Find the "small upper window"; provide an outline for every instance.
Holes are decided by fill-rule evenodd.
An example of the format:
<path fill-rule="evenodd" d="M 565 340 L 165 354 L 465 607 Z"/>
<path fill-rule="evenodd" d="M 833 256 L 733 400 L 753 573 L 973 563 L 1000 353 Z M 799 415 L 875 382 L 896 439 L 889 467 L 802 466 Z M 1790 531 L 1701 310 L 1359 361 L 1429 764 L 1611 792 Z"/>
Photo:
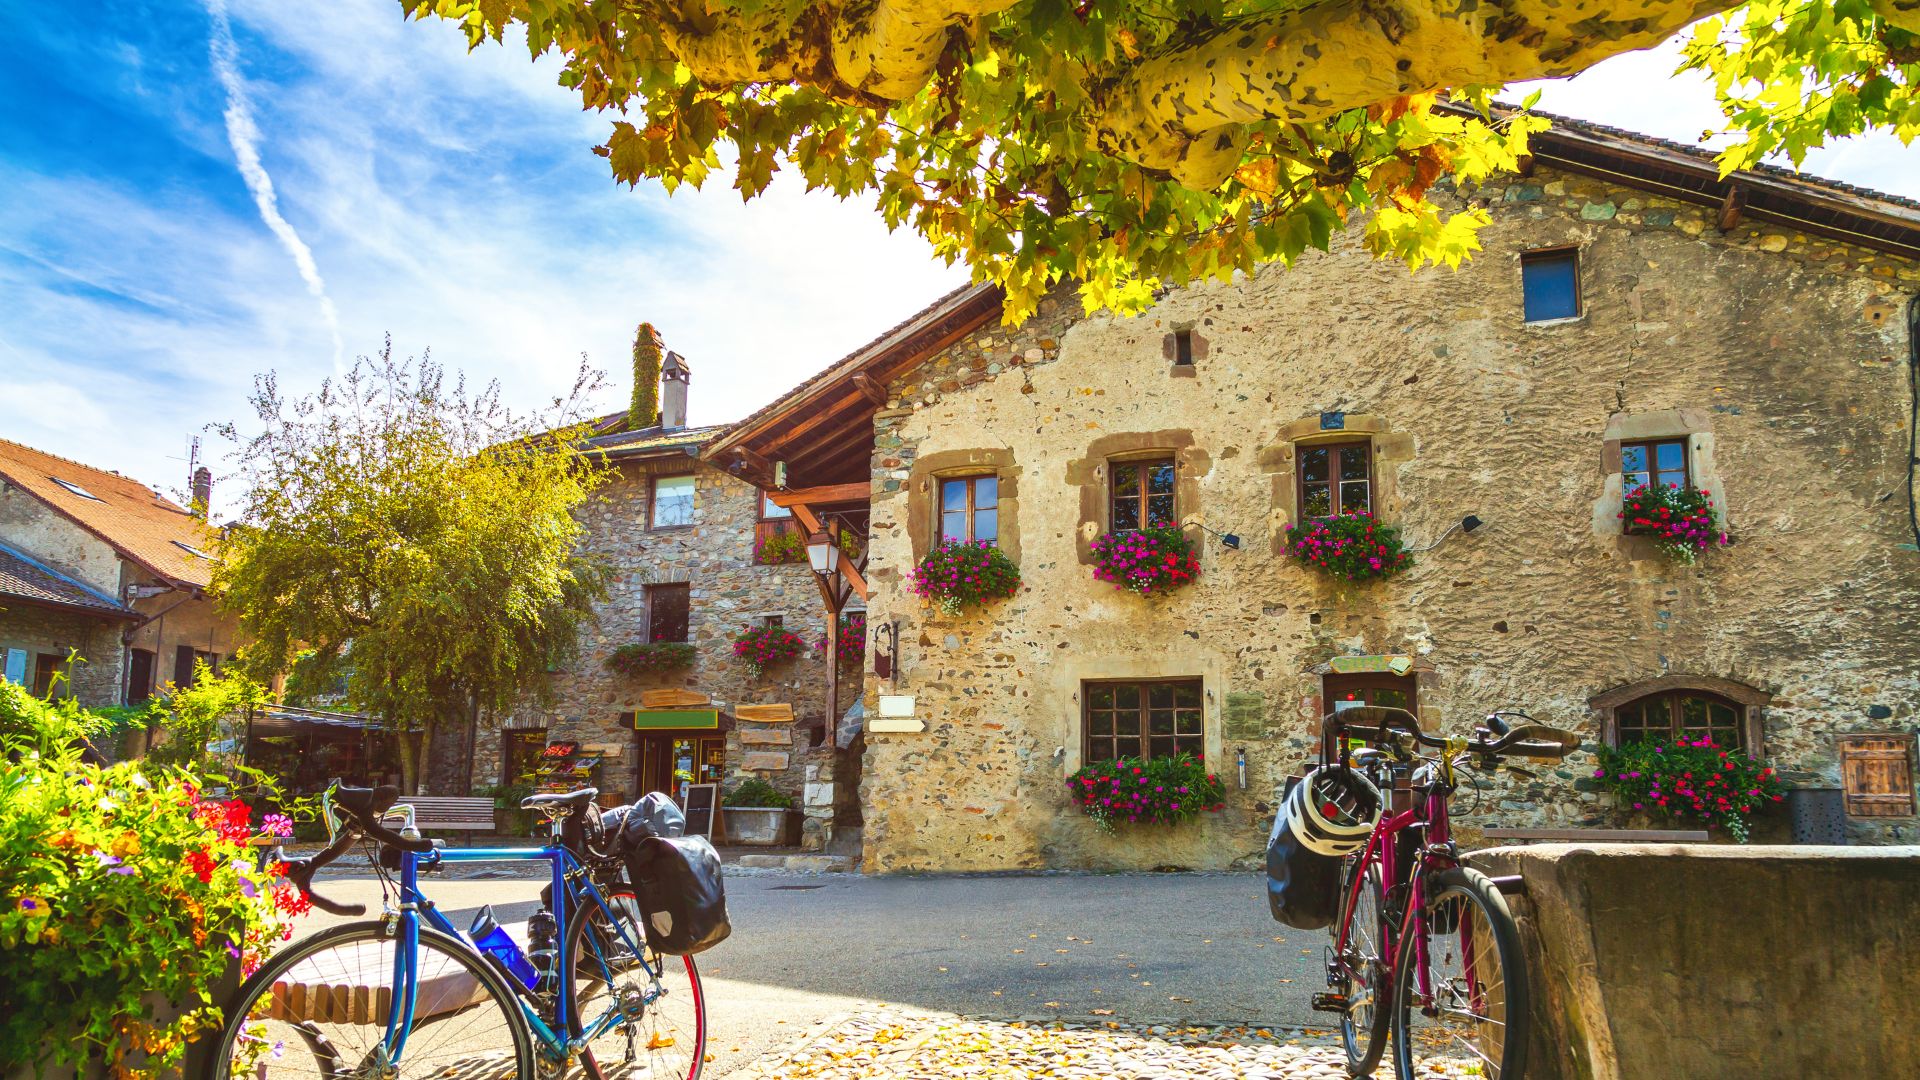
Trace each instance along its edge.
<path fill-rule="evenodd" d="M 1111 682 L 1083 683 L 1083 760 L 1090 763 L 1128 758 L 1147 760 L 1186 753 L 1198 756 L 1204 754 L 1203 685 L 1200 679 Z"/>
<path fill-rule="evenodd" d="M 1305 444 L 1298 449 L 1300 508 L 1300 521 L 1306 521 L 1344 514 L 1371 513 L 1370 443 L 1355 442 Z"/>
<path fill-rule="evenodd" d="M 648 642 L 684 642 L 688 640 L 690 608 L 690 585 L 683 583 L 651 585 L 646 587 Z"/>
<path fill-rule="evenodd" d="M 1623 493 L 1631 494 L 1652 484 L 1683 489 L 1691 485 L 1685 438 L 1623 443 L 1621 449 L 1622 459 Z"/>
<path fill-rule="evenodd" d="M 792 509 L 780 506 L 773 501 L 771 492 L 762 491 L 760 495 L 760 520 L 767 521 L 788 519 L 792 517 Z"/>
<path fill-rule="evenodd" d="M 1190 366 L 1194 363 L 1193 342 L 1193 334 L 1191 329 L 1177 329 L 1173 334 L 1175 351 L 1174 362 L 1175 366 Z"/>
<path fill-rule="evenodd" d="M 674 476 L 660 476 L 653 479 L 648 528 L 656 529 L 691 525 L 693 520 L 695 476 L 689 474 Z"/>
<path fill-rule="evenodd" d="M 1523 253 L 1521 257 L 1524 321 L 1531 323 L 1573 318 L 1580 315 L 1580 295 L 1578 283 L 1578 261 L 1576 249 L 1567 248 Z"/>
<path fill-rule="evenodd" d="M 97 496 L 78 484 L 55 477 L 49 477 L 50 480 L 64 489 L 77 496 L 93 501 L 103 501 Z"/>
<path fill-rule="evenodd" d="M 1159 459 L 1116 462 L 1110 463 L 1110 531 L 1117 532 L 1150 528 L 1167 528 L 1176 525 L 1176 463 L 1172 457 Z"/>
<path fill-rule="evenodd" d="M 942 479 L 940 483 L 941 498 L 939 536 L 940 541 L 980 541 L 998 543 L 998 476 L 990 475 Z"/>

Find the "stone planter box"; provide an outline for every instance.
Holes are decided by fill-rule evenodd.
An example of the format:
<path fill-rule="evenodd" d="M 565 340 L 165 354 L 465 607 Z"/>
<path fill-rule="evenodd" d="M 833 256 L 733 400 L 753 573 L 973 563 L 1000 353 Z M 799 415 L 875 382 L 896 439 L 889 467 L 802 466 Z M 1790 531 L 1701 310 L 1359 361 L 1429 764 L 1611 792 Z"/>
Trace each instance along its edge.
<path fill-rule="evenodd" d="M 786 843 L 798 816 L 798 811 L 784 808 L 764 807 L 723 807 L 724 835 L 727 843 L 754 846 L 779 846 Z"/>

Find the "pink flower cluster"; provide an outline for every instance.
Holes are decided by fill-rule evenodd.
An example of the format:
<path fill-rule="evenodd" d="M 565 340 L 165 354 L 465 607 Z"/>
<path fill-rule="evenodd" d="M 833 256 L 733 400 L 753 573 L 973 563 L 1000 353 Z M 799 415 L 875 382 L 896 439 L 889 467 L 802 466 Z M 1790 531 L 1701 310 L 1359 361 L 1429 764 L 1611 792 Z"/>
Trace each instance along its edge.
<path fill-rule="evenodd" d="M 927 601 L 938 603 L 947 615 L 956 615 L 964 607 L 983 603 L 991 599 L 1011 597 L 1018 592 L 1020 577 L 1018 568 L 999 548 L 989 541 L 969 541 L 948 540 L 937 544 L 911 573 L 909 585 L 914 594 Z"/>
<path fill-rule="evenodd" d="M 779 626 L 760 626 L 743 629 L 733 640 L 734 655 L 744 661 L 756 677 L 772 665 L 796 659 L 808 648 L 800 636 Z"/>
<path fill-rule="evenodd" d="M 1674 485 L 1643 485 L 1628 493 L 1618 516 L 1627 523 L 1627 532 L 1652 536 L 1667 553 L 1682 562 L 1693 563 L 1700 553 L 1731 543 L 1727 533 L 1719 528 L 1716 512 L 1709 491 L 1684 488 Z"/>
<path fill-rule="evenodd" d="M 1132 823 L 1178 824 L 1206 812 L 1217 812 L 1224 808 L 1225 788 L 1214 774 L 1208 773 L 1200 756 L 1183 753 L 1149 760 L 1126 758 L 1089 763 L 1067 779 L 1069 798 L 1105 830 L 1122 821 Z"/>
<path fill-rule="evenodd" d="M 1106 533 L 1095 539 L 1091 548 L 1095 561 L 1094 578 L 1145 596 L 1167 591 L 1192 581 L 1201 571 L 1198 554 L 1182 532 L 1175 528 L 1154 528 Z"/>
<path fill-rule="evenodd" d="M 1387 577 L 1411 564 L 1411 556 L 1402 548 L 1396 528 L 1378 523 L 1369 513 L 1363 511 L 1316 519 L 1288 529 L 1288 550 L 1295 559 L 1346 580 L 1367 580 Z"/>

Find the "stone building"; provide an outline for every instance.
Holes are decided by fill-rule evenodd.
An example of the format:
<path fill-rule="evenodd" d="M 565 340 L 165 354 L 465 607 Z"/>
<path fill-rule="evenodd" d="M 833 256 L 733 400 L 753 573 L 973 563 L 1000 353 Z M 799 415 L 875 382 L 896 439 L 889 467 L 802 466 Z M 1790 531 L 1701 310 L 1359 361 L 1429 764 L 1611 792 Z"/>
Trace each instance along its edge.
<path fill-rule="evenodd" d="M 1762 757 L 1798 786 L 1881 785 L 1848 792 L 1859 840 L 1912 840 L 1912 738 L 1920 724 L 1920 558 L 1912 461 L 1920 205 L 1769 170 L 1721 178 L 1704 154 L 1609 129 L 1557 120 L 1523 175 L 1454 195 L 1491 210 L 1480 253 L 1456 272 L 1374 262 L 1350 233 L 1290 268 L 1167 292 L 1140 317 L 1085 316 L 1067 289 L 1014 329 L 999 325 L 995 290 L 979 286 L 952 294 L 788 397 L 849 429 L 871 422 L 870 654 L 861 808 L 867 870 L 1212 867 L 1244 863 L 1262 851 L 1278 787 L 1315 753 L 1321 716 L 1349 701 L 1407 705 L 1429 729 L 1463 732 L 1489 710 L 1515 706 L 1601 744 L 1652 732 L 1709 731 Z M 1224 809 L 1174 829 L 1127 825 L 1105 834 L 1068 801 L 1064 780 L 1092 757 L 1172 750 L 1200 751 L 1229 785 Z M 1466 827 L 1626 823 L 1589 780 L 1595 758 L 1583 751 L 1562 764 L 1516 768 L 1463 819 Z M 1400 530 L 1414 562 L 1384 582 L 1337 582 L 1287 555 L 1286 528 L 1332 509 L 1365 510 Z M 990 536 L 1022 569 L 1017 596 L 953 618 L 913 598 L 906 577 L 932 542 L 956 532 Z M 1177 523 L 1202 552 L 1195 582 L 1149 600 L 1093 578 L 1091 542 L 1147 511 Z M 1651 479 L 1709 491 L 1732 542 L 1686 566 L 1622 527 L 1622 494 Z M 786 457 L 768 423 L 748 421 L 714 452 L 734 465 Z M 1845 767 L 1862 734 L 1905 751 L 1872 770 Z"/>
<path fill-rule="evenodd" d="M 167 683 L 190 684 L 197 660 L 216 667 L 235 650 L 236 622 L 218 613 L 204 592 L 211 579 L 210 536 L 202 519 L 134 480 L 0 439 L 0 663 L 0 674 L 44 694 L 59 684 L 84 705 L 96 707 L 143 701 Z M 210 474 L 203 468 L 194 476 L 197 502 L 204 508 L 210 489 Z"/>
<path fill-rule="evenodd" d="M 610 570 L 609 589 L 571 664 L 557 673 L 550 705 L 520 710 L 500 730 L 482 733 L 473 779 L 478 784 L 518 781 L 550 743 L 571 743 L 600 764 L 589 780 L 610 800 L 627 801 L 654 789 L 679 794 L 683 783 L 717 782 L 730 789 L 749 776 L 762 777 L 801 803 L 812 759 L 807 752 L 823 738 L 828 680 L 824 607 L 790 511 L 773 503 L 762 490 L 697 456 L 724 428 L 685 426 L 688 367 L 677 354 L 667 354 L 661 424 L 629 431 L 625 413 L 600 419 L 590 442 L 618 472 L 580 512 L 587 527 L 586 550 Z M 769 625 L 792 631 L 806 644 L 801 657 L 756 672 L 733 652 L 733 638 L 745 628 Z M 651 642 L 691 644 L 694 658 L 688 666 L 633 674 L 608 666 L 617 648 Z M 767 714 L 740 706 L 790 704 L 793 719 L 748 719 Z M 787 561 L 774 562 L 766 544 L 787 534 Z"/>

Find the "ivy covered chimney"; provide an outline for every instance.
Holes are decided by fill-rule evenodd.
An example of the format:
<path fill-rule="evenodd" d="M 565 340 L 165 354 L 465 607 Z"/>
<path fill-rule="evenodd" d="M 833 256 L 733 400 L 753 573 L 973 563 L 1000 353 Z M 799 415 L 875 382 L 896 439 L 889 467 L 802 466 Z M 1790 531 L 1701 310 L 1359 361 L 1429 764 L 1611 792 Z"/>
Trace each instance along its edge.
<path fill-rule="evenodd" d="M 212 481 L 211 473 L 209 467 L 201 466 L 193 472 L 191 484 L 191 513 L 203 521 L 208 520 Z"/>
<path fill-rule="evenodd" d="M 638 430 L 654 426 L 659 420 L 659 384 L 662 373 L 662 342 L 657 332 L 650 323 L 643 322 L 638 326 L 633 350 L 633 389 L 627 424 L 628 430 Z"/>

